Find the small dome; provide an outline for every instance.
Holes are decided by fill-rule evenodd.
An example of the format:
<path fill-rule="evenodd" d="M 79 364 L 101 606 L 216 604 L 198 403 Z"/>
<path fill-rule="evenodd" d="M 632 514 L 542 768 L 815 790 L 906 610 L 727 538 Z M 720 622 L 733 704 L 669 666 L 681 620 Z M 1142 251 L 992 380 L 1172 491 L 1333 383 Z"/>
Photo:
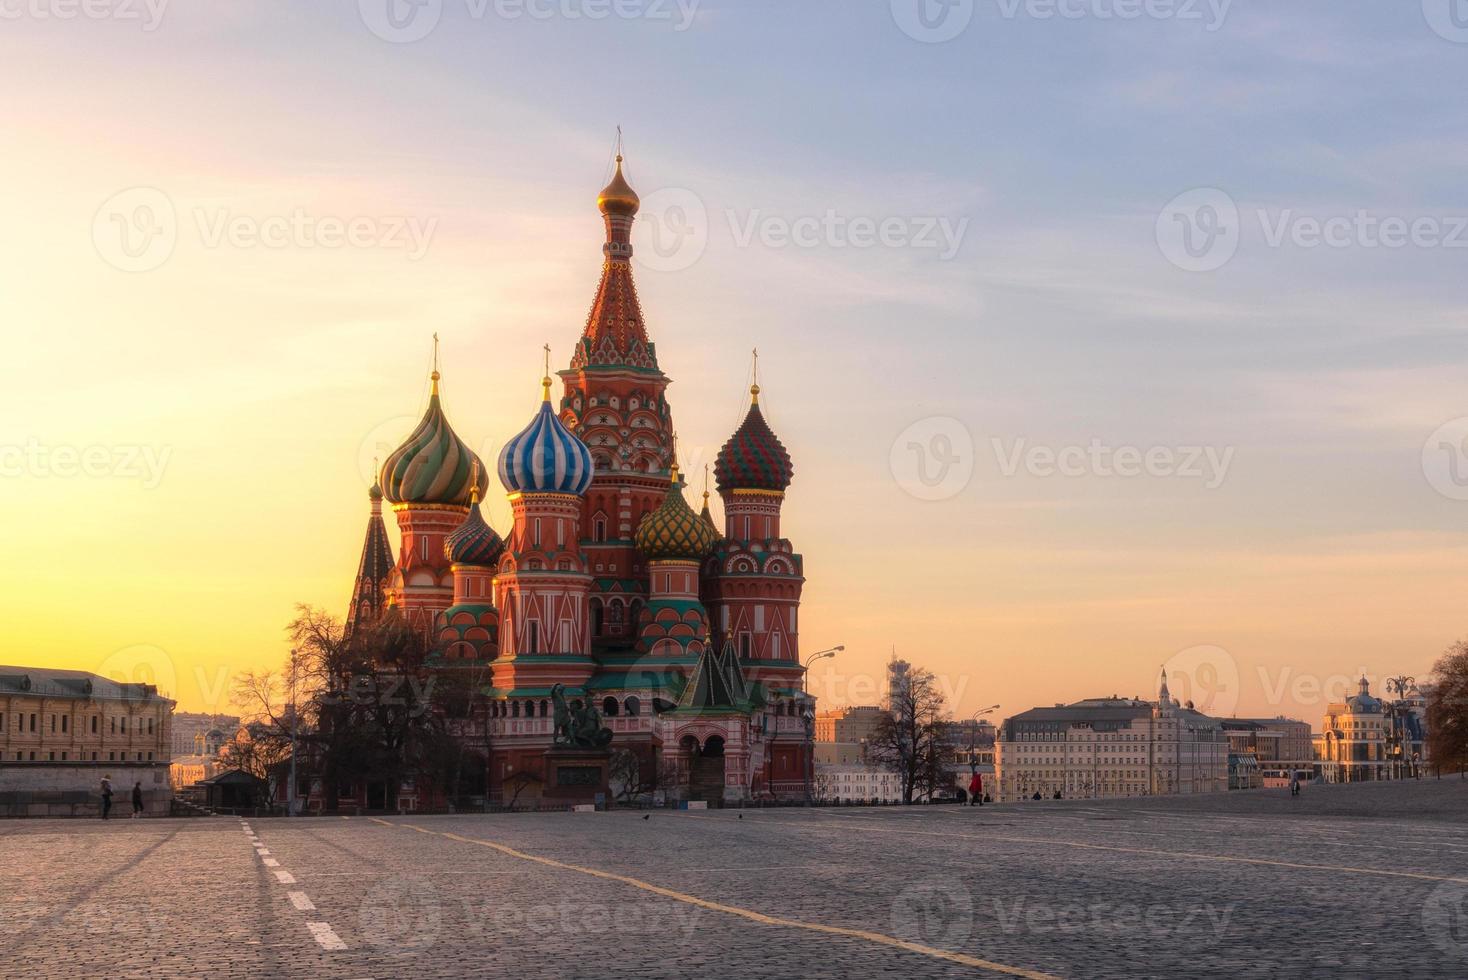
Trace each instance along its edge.
<path fill-rule="evenodd" d="M 725 444 L 716 458 L 714 470 L 720 492 L 739 489 L 782 493 L 789 485 L 793 476 L 793 465 L 789 455 L 764 418 L 758 403 L 758 385 L 751 388 L 752 401 L 749 411 L 741 425 Z"/>
<path fill-rule="evenodd" d="M 623 157 L 619 153 L 616 158 L 616 170 L 612 179 L 598 196 L 598 208 L 604 214 L 614 214 L 635 215 L 640 207 L 640 199 L 624 178 L 622 171 Z"/>
<path fill-rule="evenodd" d="M 374 502 L 381 501 L 384 495 L 380 483 L 375 480 L 369 491 L 369 499 Z"/>
<path fill-rule="evenodd" d="M 427 412 L 405 442 L 388 457 L 382 468 L 380 481 L 383 494 L 392 504 L 469 506 L 472 490 L 476 489 L 482 494 L 488 485 L 487 476 L 477 457 L 455 433 L 443 413 L 438 392 L 438 374 L 433 373 L 433 387 Z"/>
<path fill-rule="evenodd" d="M 498 472 L 502 483 L 509 492 L 565 494 L 579 496 L 585 492 L 593 478 L 593 462 L 590 452 L 581 440 L 566 427 L 552 410 L 549 393 L 550 381 L 547 377 L 543 382 L 545 393 L 540 410 L 529 425 L 506 443 L 499 457 Z"/>
<path fill-rule="evenodd" d="M 699 561 L 711 553 L 718 536 L 711 525 L 689 507 L 683 495 L 682 484 L 675 464 L 672 475 L 672 483 L 660 507 L 646 516 L 637 527 L 634 540 L 637 548 L 650 561 L 667 560 Z"/>
<path fill-rule="evenodd" d="M 458 528 L 447 536 L 444 543 L 444 555 L 452 564 L 492 567 L 496 564 L 504 548 L 504 542 L 498 534 L 483 518 L 477 498 L 471 505 L 468 515 Z"/>

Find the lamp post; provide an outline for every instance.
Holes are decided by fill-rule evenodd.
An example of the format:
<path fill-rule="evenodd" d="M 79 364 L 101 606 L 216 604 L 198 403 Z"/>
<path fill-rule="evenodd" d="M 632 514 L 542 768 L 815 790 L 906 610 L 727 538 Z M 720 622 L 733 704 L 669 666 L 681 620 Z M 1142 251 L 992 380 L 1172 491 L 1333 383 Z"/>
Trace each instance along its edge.
<path fill-rule="evenodd" d="M 976 736 L 978 725 L 978 719 L 999 709 L 1000 705 L 996 704 L 975 713 L 972 717 L 973 724 L 970 731 L 969 761 L 971 776 L 977 771 L 976 753 Z"/>
<path fill-rule="evenodd" d="M 811 802 L 811 786 L 814 762 L 813 755 L 814 727 L 813 713 L 809 719 L 806 734 L 807 751 L 805 764 L 803 768 L 805 801 L 808 806 Z M 834 657 L 838 652 L 844 651 L 844 645 L 839 644 L 833 647 L 819 651 L 809 657 L 802 666 L 803 675 L 807 675 L 811 665 L 822 659 Z"/>
<path fill-rule="evenodd" d="M 291 749 L 289 773 L 289 783 L 287 789 L 287 817 L 294 815 L 294 807 L 297 777 L 296 747 L 297 743 L 296 677 L 298 669 L 298 648 L 291 648 L 289 688 L 291 721 Z"/>

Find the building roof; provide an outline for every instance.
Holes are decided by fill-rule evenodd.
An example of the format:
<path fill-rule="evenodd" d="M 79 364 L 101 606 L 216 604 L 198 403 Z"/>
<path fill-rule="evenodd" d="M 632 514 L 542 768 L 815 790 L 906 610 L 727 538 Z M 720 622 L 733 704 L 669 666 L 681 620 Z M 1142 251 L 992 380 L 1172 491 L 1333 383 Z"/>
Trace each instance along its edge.
<path fill-rule="evenodd" d="M 94 700 L 165 701 L 172 704 L 171 700 L 159 694 L 156 685 L 140 683 L 122 683 L 85 671 L 13 666 L 0 666 L 0 693 L 55 698 L 89 699 Z"/>

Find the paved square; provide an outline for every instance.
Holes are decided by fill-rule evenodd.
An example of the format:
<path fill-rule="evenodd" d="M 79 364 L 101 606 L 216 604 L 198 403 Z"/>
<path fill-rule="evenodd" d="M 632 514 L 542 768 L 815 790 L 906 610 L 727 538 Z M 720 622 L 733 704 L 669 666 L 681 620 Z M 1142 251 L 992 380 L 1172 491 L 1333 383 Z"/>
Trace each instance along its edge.
<path fill-rule="evenodd" d="M 679 812 L 370 818 L 17 821 L 0 824 L 0 977 L 431 978 L 493 975 L 560 977 L 999 977 L 1460 977 L 1468 975 L 1468 784 L 1453 781 L 1310 788 L 1296 801 L 1282 791 L 1193 798 L 1025 803 L 1003 807 Z"/>

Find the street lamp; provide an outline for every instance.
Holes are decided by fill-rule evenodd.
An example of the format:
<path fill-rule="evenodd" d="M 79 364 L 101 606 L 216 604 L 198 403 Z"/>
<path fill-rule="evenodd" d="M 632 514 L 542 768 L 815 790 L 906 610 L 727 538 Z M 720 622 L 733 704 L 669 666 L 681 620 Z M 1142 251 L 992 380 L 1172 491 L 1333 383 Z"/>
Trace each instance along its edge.
<path fill-rule="evenodd" d="M 839 652 L 844 651 L 844 645 L 838 645 L 831 648 L 817 652 L 807 659 L 802 669 L 807 672 L 811 665 L 817 661 L 823 659 L 833 657 Z"/>
<path fill-rule="evenodd" d="M 808 745 L 807 761 L 804 767 L 805 799 L 807 805 L 811 804 L 811 786 L 814 762 L 813 755 L 813 745 Z M 844 651 L 844 645 L 838 645 L 818 652 L 810 656 L 805 662 L 802 668 L 803 673 L 808 673 L 811 665 L 822 659 L 833 657 L 839 652 Z M 807 744 L 813 742 L 814 730 L 814 719 L 810 718 L 806 733 Z"/>
<path fill-rule="evenodd" d="M 978 726 L 977 721 L 980 717 L 996 711 L 1001 706 L 996 704 L 975 713 L 972 717 L 974 723 L 971 727 L 970 752 L 970 766 L 971 776 L 977 771 L 976 751 L 976 735 Z"/>

